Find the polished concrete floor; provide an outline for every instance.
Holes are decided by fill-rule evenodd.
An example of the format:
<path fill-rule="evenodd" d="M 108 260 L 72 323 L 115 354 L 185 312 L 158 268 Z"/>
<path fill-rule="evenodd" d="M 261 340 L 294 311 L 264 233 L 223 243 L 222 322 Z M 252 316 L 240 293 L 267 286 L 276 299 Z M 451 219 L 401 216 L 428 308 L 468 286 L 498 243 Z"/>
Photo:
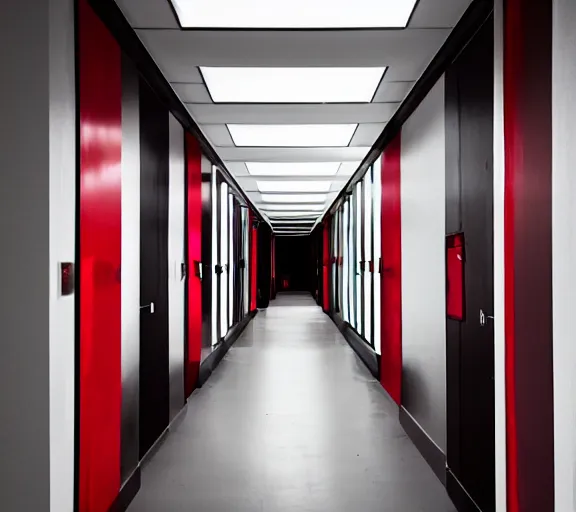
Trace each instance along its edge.
<path fill-rule="evenodd" d="M 132 512 L 456 512 L 444 489 L 399 425 L 397 409 L 353 352 L 330 320 L 308 295 L 281 295 L 254 319 L 203 388 L 196 391 L 190 400 L 185 416 L 143 470 L 142 488 L 130 508 Z"/>

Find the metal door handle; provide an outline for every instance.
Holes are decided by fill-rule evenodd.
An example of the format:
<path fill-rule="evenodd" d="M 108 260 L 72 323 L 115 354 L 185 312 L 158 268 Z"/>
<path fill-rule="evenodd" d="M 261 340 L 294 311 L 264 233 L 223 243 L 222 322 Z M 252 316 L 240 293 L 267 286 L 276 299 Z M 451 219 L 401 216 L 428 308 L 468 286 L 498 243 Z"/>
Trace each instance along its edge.
<path fill-rule="evenodd" d="M 142 309 L 150 308 L 150 313 L 153 314 L 154 314 L 155 310 L 155 307 L 154 302 L 152 302 L 148 305 L 142 306 L 139 308 Z"/>
<path fill-rule="evenodd" d="M 480 321 L 480 326 L 484 327 L 486 324 L 487 319 L 494 319 L 494 316 L 486 315 L 482 309 L 480 309 L 479 319 Z"/>

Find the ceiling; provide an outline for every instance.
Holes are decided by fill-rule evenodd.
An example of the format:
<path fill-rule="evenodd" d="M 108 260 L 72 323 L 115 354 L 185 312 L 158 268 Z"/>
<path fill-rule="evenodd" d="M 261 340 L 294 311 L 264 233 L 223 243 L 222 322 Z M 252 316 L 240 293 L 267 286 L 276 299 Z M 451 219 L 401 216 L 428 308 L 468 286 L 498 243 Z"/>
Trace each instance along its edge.
<path fill-rule="evenodd" d="M 393 29 L 327 30 L 259 30 L 181 29 L 174 9 L 169 0 L 116 0 L 128 20 L 176 92 L 232 174 L 263 215 L 270 219 L 276 232 L 305 233 L 333 201 L 356 169 L 401 103 L 439 49 L 472 0 L 419 0 L 406 28 Z M 210 68 L 216 68 L 386 68 L 380 81 L 374 82 L 373 96 L 361 103 L 283 103 L 233 102 L 212 102 L 215 87 L 208 88 L 205 79 L 210 83 Z M 261 142 L 239 147 L 240 136 L 229 125 L 266 125 L 264 135 L 284 134 L 286 125 L 339 125 L 356 125 L 342 147 L 327 147 L 326 143 L 310 147 L 285 147 L 284 140 L 267 148 Z M 246 163 L 298 163 L 298 176 L 279 175 L 283 170 L 290 173 L 291 166 L 251 166 L 271 176 L 255 176 L 249 173 Z M 257 184 L 263 181 L 285 197 L 277 203 L 269 192 L 264 198 Z M 327 164 L 333 162 L 336 174 L 317 176 L 315 163 Z M 242 82 L 235 78 L 234 85 L 226 84 L 234 98 L 242 95 Z M 307 193 L 316 195 L 315 200 L 305 211 L 299 206 Z M 292 201 L 286 196 L 292 190 L 288 181 L 297 181 L 298 196 Z M 191 5 L 215 0 L 178 0 Z M 323 197 L 314 189 L 323 181 Z M 292 80 L 283 90 L 290 94 Z M 328 91 L 339 84 L 332 82 Z M 386 0 L 391 3 L 409 0 Z M 236 0 L 250 3 L 256 0 Z"/>

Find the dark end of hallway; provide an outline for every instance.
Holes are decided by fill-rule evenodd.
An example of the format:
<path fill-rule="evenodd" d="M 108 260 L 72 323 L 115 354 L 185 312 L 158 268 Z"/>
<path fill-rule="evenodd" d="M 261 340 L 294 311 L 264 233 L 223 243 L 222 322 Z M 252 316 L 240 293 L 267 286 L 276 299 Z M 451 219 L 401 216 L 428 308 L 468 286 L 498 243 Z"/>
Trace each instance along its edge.
<path fill-rule="evenodd" d="M 310 295 L 301 293 L 280 293 L 267 310 L 260 311 L 231 349 L 205 386 L 195 391 L 188 403 L 184 418 L 174 428 L 158 451 L 143 468 L 142 487 L 129 512 L 229 511 L 250 512 L 312 511 L 451 512 L 455 510 L 442 485 L 400 426 L 397 407 L 352 350 L 331 320 L 321 310 Z"/>

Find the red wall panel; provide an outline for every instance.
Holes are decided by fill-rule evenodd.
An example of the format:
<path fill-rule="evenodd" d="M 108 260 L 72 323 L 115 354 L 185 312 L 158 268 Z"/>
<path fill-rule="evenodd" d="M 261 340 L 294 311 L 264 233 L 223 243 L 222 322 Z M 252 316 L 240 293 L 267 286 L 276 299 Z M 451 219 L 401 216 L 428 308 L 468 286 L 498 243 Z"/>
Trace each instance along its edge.
<path fill-rule="evenodd" d="M 188 284 L 188 357 L 186 364 L 186 396 L 190 396 L 196 385 L 200 367 L 202 339 L 202 282 L 196 274 L 196 262 L 200 262 L 202 257 L 202 248 L 201 244 L 202 234 L 202 203 L 201 190 L 202 184 L 201 165 L 202 153 L 198 141 L 190 134 L 186 132 L 187 170 L 187 181 L 188 254 L 188 265 L 189 269 Z"/>
<path fill-rule="evenodd" d="M 331 264 L 330 257 L 330 218 L 323 222 L 323 310 L 328 313 L 330 309 L 330 293 L 329 289 L 330 275 L 330 268 Z"/>
<path fill-rule="evenodd" d="M 506 403 L 507 421 L 507 484 L 508 512 L 537 512 L 554 509 L 554 432 L 552 338 L 552 20 L 552 0 L 509 0 L 504 7 L 504 106 L 505 184 L 504 198 L 505 330 Z"/>
<path fill-rule="evenodd" d="M 381 326 L 381 383 L 393 399 L 399 404 L 401 403 L 402 351 L 402 331 L 401 324 L 402 320 L 401 273 L 401 191 L 400 187 L 401 165 L 401 138 L 400 133 L 386 149 L 383 155 L 381 172 L 382 194 L 381 225 L 382 234 L 381 241 L 382 247 Z"/>
<path fill-rule="evenodd" d="M 253 311 L 257 309 L 258 272 L 257 266 L 258 262 L 258 228 L 254 227 L 254 221 L 256 218 L 251 210 L 249 219 L 250 225 L 250 239 L 251 243 L 250 256 L 250 280 L 251 284 L 250 289 L 250 311 Z"/>
<path fill-rule="evenodd" d="M 79 512 L 107 512 L 120 490 L 121 367 L 121 294 L 120 275 L 121 251 L 121 55 L 119 46 L 85 0 L 79 1 L 79 105 L 80 127 L 80 287 L 79 291 L 80 311 L 80 401 Z"/>

